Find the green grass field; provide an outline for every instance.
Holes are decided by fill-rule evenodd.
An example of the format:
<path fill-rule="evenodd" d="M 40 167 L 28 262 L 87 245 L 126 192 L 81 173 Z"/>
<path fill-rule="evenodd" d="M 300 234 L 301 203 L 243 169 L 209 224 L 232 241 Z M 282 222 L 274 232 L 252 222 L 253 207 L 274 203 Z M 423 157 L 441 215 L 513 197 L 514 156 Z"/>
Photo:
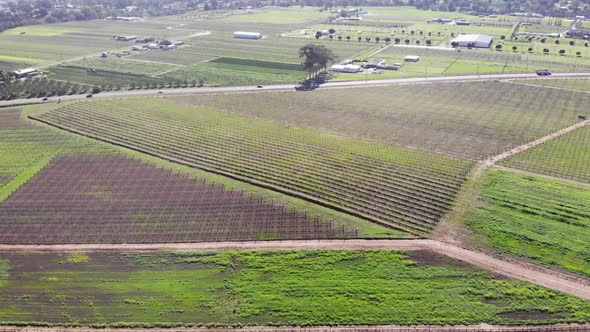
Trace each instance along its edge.
<path fill-rule="evenodd" d="M 579 114 L 587 112 L 587 105 L 590 101 L 590 95 L 579 92 L 552 90 L 538 87 L 496 82 L 470 83 L 357 88 L 306 92 L 281 92 L 251 95 L 193 96 L 174 97 L 173 101 L 273 120 L 283 123 L 308 127 L 399 145 L 479 160 L 489 155 L 497 154 L 513 146 L 526 143 L 577 122 Z"/>
<path fill-rule="evenodd" d="M 558 80 L 530 80 L 514 81 L 520 83 L 531 84 L 548 87 L 552 87 L 559 88 L 576 90 L 590 92 L 590 79 L 560 79 Z"/>
<path fill-rule="evenodd" d="M 499 251 L 522 257 L 589 276 L 590 272 L 590 252 L 587 243 L 590 238 L 590 187 L 586 185 L 562 182 L 529 175 L 497 170 L 493 170 L 488 173 L 480 199 L 479 207 L 467 214 L 466 221 L 478 242 L 484 243 Z"/>
<path fill-rule="evenodd" d="M 502 165 L 533 172 L 575 180 L 590 183 L 590 127 L 586 126 L 553 140 L 551 140 L 537 147 L 515 155 L 502 161 Z"/>
<path fill-rule="evenodd" d="M 36 323 L 133 326 L 164 326 L 205 324 L 228 325 L 289 325 L 408 324 L 475 324 L 479 323 L 534 324 L 553 322 L 587 322 L 590 318 L 590 304 L 582 300 L 518 281 L 497 278 L 479 269 L 454 260 L 424 252 L 340 251 L 230 252 L 212 253 L 98 254 L 49 255 L 37 254 L 4 255 L 0 258 L 0 320 L 3 324 L 22 323 Z"/>

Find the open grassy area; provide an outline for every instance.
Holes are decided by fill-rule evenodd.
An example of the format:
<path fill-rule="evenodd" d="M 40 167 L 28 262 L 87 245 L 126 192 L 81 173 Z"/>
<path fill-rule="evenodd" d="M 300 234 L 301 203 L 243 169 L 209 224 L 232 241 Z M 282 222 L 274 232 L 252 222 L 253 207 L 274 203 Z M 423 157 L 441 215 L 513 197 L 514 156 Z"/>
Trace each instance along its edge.
<path fill-rule="evenodd" d="M 575 180 L 590 183 L 590 127 L 586 126 L 553 140 L 551 140 L 537 147 L 515 155 L 502 161 L 501 164 L 507 166 L 533 172 Z"/>
<path fill-rule="evenodd" d="M 542 86 L 559 88 L 576 90 L 590 92 L 590 79 L 570 79 L 548 80 L 544 80 L 538 79 L 540 80 L 530 80 L 514 81 L 519 83 L 532 84 Z"/>
<path fill-rule="evenodd" d="M 191 105 L 195 105 L 264 118 L 284 123 L 331 131 L 347 135 L 474 159 L 479 159 L 499 153 L 511 147 L 531 141 L 579 121 L 577 116 L 588 111 L 587 106 L 590 101 L 590 95 L 573 91 L 550 90 L 540 87 L 517 85 L 498 82 L 471 82 L 467 83 L 358 88 L 304 92 L 281 92 L 251 95 L 193 96 L 174 97 L 173 101 Z"/>
<path fill-rule="evenodd" d="M 473 231 L 475 240 L 486 244 L 499 251 L 531 259 L 539 262 L 590 276 L 590 252 L 587 244 L 590 239 L 590 187 L 586 185 L 561 182 L 538 177 L 505 171 L 493 170 L 488 173 L 480 199 L 479 207 L 466 215 L 466 222 Z"/>
<path fill-rule="evenodd" d="M 194 325 L 198 324 L 243 325 L 442 324 L 475 324 L 483 322 L 505 324 L 537 324 L 551 322 L 587 322 L 590 318 L 590 304 L 585 301 L 518 281 L 497 278 L 481 270 L 457 261 L 425 252 L 345 251 L 230 252 L 212 253 L 100 254 L 49 255 L 37 254 L 3 255 L 0 259 L 0 276 L 8 276 L 0 284 L 0 321 L 5 324 L 15 322 L 35 322 L 148 326 Z"/>
<path fill-rule="evenodd" d="M 75 103 L 43 115 L 37 119 L 93 137 L 124 145 L 149 154 L 167 158 L 215 173 L 228 176 L 344 211 L 363 218 L 416 234 L 423 235 L 431 229 L 450 206 L 472 163 L 458 159 L 356 139 L 320 131 L 293 126 L 176 103 L 158 98 L 130 98 L 115 100 Z"/>

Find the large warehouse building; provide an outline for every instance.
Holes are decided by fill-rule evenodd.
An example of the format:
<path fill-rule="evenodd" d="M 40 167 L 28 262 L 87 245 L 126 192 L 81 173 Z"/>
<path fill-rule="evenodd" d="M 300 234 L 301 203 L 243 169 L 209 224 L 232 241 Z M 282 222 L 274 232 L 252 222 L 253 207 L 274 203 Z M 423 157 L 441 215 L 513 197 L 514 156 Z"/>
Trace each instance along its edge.
<path fill-rule="evenodd" d="M 250 32 L 236 31 L 238 32 L 234 32 L 233 36 L 234 38 L 251 39 L 258 39 L 262 38 L 262 37 L 261 33 L 254 32 Z"/>
<path fill-rule="evenodd" d="M 456 47 L 462 47 L 483 48 L 490 48 L 493 42 L 493 38 L 492 36 L 477 34 L 466 34 L 464 35 L 460 35 L 451 41 L 451 46 Z"/>

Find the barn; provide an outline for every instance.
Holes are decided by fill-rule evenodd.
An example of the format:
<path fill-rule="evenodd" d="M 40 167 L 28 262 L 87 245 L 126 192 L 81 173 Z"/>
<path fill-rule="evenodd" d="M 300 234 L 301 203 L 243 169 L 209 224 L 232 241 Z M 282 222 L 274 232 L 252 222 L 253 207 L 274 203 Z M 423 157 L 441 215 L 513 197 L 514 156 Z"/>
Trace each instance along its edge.
<path fill-rule="evenodd" d="M 490 48 L 493 42 L 493 38 L 492 36 L 477 34 L 466 34 L 464 35 L 460 35 L 451 41 L 451 46 L 456 47 L 462 47 L 483 48 Z"/>
<path fill-rule="evenodd" d="M 233 36 L 234 38 L 249 39 L 258 39 L 262 38 L 262 37 L 261 33 L 255 32 L 250 32 L 236 31 L 238 32 L 234 32 Z"/>

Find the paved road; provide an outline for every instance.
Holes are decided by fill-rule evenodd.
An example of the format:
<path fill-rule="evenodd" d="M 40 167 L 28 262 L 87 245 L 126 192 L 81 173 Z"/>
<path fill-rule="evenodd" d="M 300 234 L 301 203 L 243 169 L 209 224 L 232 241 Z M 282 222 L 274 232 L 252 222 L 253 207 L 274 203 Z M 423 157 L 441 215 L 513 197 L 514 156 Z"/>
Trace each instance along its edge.
<path fill-rule="evenodd" d="M 415 250 L 427 250 L 441 254 L 478 266 L 494 273 L 529 282 L 548 288 L 556 290 L 585 299 L 590 301 L 590 286 L 588 280 L 573 278 L 554 271 L 533 268 L 511 261 L 504 261 L 481 252 L 469 250 L 450 244 L 428 239 L 416 240 L 370 240 L 357 239 L 353 240 L 315 240 L 293 241 L 268 241 L 189 243 L 139 244 L 87 244 L 53 245 L 0 245 L 0 253 L 23 252 L 144 252 L 168 250 L 173 251 L 222 250 L 230 249 L 241 250 L 306 250 L 323 249 L 342 250 L 346 249 L 355 250 L 369 250 L 373 249 L 414 251 Z"/>
<path fill-rule="evenodd" d="M 495 74 L 493 75 L 470 75 L 439 77 L 420 77 L 376 80 L 331 82 L 322 85 L 319 89 L 351 88 L 352 87 L 370 87 L 398 85 L 440 83 L 472 81 L 485 81 L 519 79 L 535 79 L 540 78 L 534 74 Z M 270 92 L 275 91 L 294 91 L 294 84 L 282 84 L 280 85 L 270 85 L 259 88 L 255 86 L 219 87 L 201 88 L 180 88 L 162 89 L 164 95 L 189 94 L 215 94 L 238 93 Z M 159 95 L 156 89 L 151 89 L 145 90 L 140 90 L 103 92 L 93 96 L 93 98 L 109 98 L 131 96 L 150 96 Z M 543 79 L 577 78 L 584 77 L 590 78 L 590 73 L 556 73 L 549 77 L 541 78 Z M 41 102 L 41 98 L 34 98 L 30 99 L 21 99 L 5 101 L 0 101 L 0 106 L 6 106 L 30 103 L 33 102 Z M 85 95 L 72 95 L 74 96 L 51 97 L 48 102 L 55 102 L 59 97 L 62 101 L 81 100 L 85 99 Z"/>

